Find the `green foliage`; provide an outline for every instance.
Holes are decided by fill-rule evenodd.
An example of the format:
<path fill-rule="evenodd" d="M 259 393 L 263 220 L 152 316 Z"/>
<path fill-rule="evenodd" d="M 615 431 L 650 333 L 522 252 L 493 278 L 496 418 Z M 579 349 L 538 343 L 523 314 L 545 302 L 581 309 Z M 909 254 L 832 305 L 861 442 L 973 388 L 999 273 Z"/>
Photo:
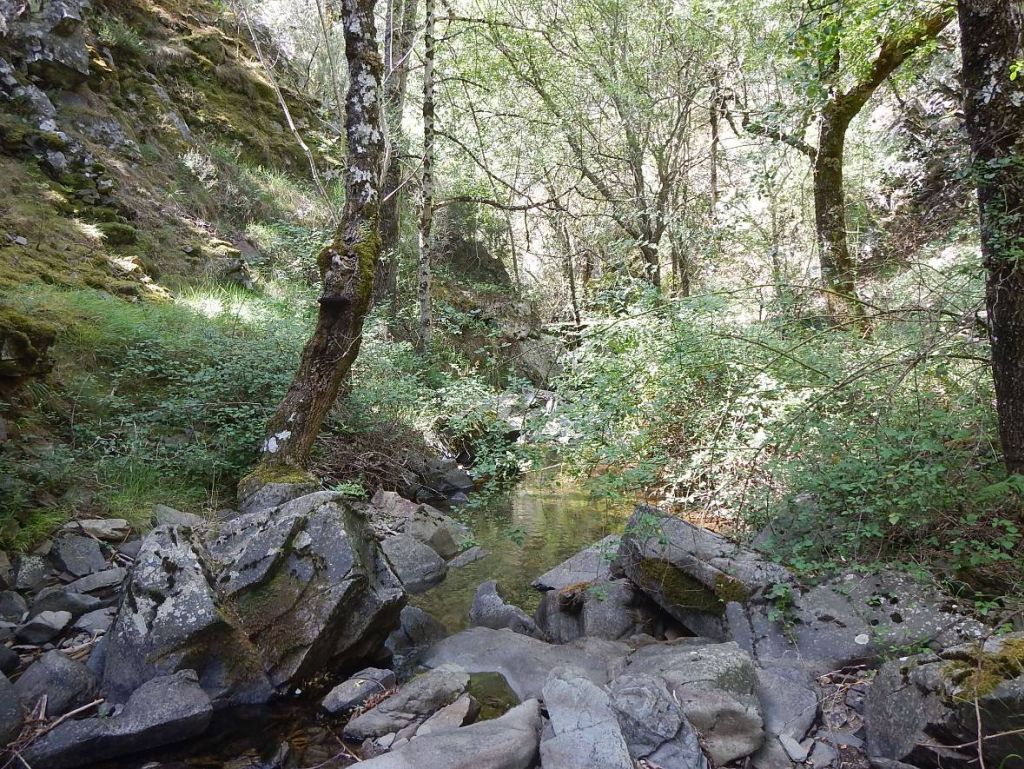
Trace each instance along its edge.
<path fill-rule="evenodd" d="M 108 47 L 116 53 L 122 54 L 130 58 L 141 59 L 148 53 L 149 47 L 147 43 L 138 32 L 118 17 L 105 15 L 92 22 L 99 43 Z"/>

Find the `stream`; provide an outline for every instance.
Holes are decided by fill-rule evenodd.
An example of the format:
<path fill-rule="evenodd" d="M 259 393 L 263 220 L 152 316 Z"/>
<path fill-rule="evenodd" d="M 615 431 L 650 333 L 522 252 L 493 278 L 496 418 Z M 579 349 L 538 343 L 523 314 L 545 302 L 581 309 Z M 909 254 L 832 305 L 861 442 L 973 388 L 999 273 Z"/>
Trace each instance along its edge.
<path fill-rule="evenodd" d="M 621 531 L 632 508 L 594 500 L 575 487 L 559 485 L 546 478 L 521 484 L 508 494 L 450 513 L 472 529 L 473 543 L 490 552 L 486 557 L 460 568 L 449 570 L 446 580 L 424 594 L 410 596 L 410 603 L 430 612 L 452 633 L 468 627 L 468 613 L 478 584 L 496 578 L 504 598 L 533 614 L 542 595 L 529 585 L 536 577 L 608 534 Z M 273 769 L 280 767 L 329 769 L 351 765 L 355 756 L 347 757 L 340 737 L 342 725 L 323 718 L 317 711 L 321 694 L 315 697 L 300 696 L 268 706 L 220 712 L 204 736 L 153 754 L 94 765 L 96 769 Z"/>

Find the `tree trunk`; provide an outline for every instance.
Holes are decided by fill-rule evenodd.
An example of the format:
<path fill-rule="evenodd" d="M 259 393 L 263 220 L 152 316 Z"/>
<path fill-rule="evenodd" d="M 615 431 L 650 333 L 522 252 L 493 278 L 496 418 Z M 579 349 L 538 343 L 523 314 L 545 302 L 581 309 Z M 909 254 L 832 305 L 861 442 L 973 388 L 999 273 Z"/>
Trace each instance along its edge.
<path fill-rule="evenodd" d="M 857 297 L 854 265 L 849 251 L 846 226 L 843 169 L 845 137 L 849 119 L 830 102 L 821 112 L 818 145 L 813 164 L 813 175 L 815 222 L 822 281 L 827 292 L 826 297 L 829 315 L 834 319 L 842 322 L 864 317 L 863 307 Z"/>
<path fill-rule="evenodd" d="M 655 288 L 660 289 L 661 283 L 660 266 L 660 262 L 657 242 L 652 242 L 650 238 L 646 238 L 640 245 L 640 249 L 644 272 L 644 276 Z"/>
<path fill-rule="evenodd" d="M 434 72 L 435 42 L 434 38 L 435 16 L 434 0 L 424 0 L 425 7 L 423 95 L 423 147 L 421 192 L 422 196 L 419 225 L 418 285 L 419 313 L 418 346 L 424 351 L 430 343 L 432 322 L 430 298 L 432 230 L 434 210 L 434 181 L 433 174 L 435 121 L 434 106 Z"/>
<path fill-rule="evenodd" d="M 304 468 L 321 427 L 335 401 L 342 382 L 358 354 L 364 320 L 371 298 L 375 264 L 380 252 L 379 219 L 380 196 L 379 181 L 384 148 L 380 110 L 381 59 L 377 47 L 374 19 L 375 0 L 343 0 L 341 7 L 350 85 L 346 98 L 346 132 L 348 144 L 345 212 L 332 244 L 318 256 L 322 284 L 316 328 L 304 348 L 294 380 L 269 423 L 261 460 L 263 466 Z"/>
<path fill-rule="evenodd" d="M 401 203 L 403 198 L 400 188 L 402 181 L 400 157 L 406 144 L 402 121 L 408 78 L 410 50 L 414 40 L 417 5 L 417 0 L 404 0 L 394 4 L 400 12 L 396 25 L 394 6 L 388 17 L 389 28 L 385 34 L 387 56 L 385 63 L 387 76 L 383 90 L 390 147 L 382 192 L 381 215 L 381 252 L 383 257 L 375 267 L 374 304 L 380 301 L 386 296 L 392 297 L 391 310 L 393 323 L 397 312 L 397 282 Z"/>
<path fill-rule="evenodd" d="M 711 136 L 709 152 L 710 168 L 710 218 L 713 224 L 717 218 L 717 207 L 719 195 L 718 188 L 718 152 L 720 140 L 719 136 L 720 112 L 719 108 L 721 100 L 720 91 L 720 78 L 716 71 L 712 76 L 712 91 L 709 112 L 710 132 Z"/>
<path fill-rule="evenodd" d="M 1024 10 L 1019 3 L 1002 0 L 958 0 L 958 11 L 961 35 L 966 122 L 971 145 L 977 188 L 982 254 L 987 273 L 986 296 L 1000 440 L 1008 473 L 1024 473 L 1024 262 L 1024 135 L 1024 81 L 1011 78 L 1011 68 L 1024 58 Z"/>

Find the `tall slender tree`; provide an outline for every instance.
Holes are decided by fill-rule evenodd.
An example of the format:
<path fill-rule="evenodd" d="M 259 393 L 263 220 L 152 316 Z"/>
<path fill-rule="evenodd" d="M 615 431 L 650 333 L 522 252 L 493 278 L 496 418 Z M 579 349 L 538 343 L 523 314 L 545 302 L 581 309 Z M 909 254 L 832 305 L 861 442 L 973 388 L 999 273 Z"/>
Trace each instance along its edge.
<path fill-rule="evenodd" d="M 1011 473 L 1024 474 L 1024 80 L 1017 76 L 1024 67 L 1024 5 L 1018 0 L 958 0 L 958 12 L 961 35 L 965 116 L 972 152 L 974 174 L 976 178 L 983 262 L 987 273 L 986 298 L 1000 439 L 1007 470 Z"/>
<path fill-rule="evenodd" d="M 380 180 L 384 150 L 381 116 L 381 88 L 382 64 L 376 37 L 374 12 L 375 0 L 341 0 L 341 17 L 344 33 L 349 81 L 345 104 L 347 148 L 345 209 L 331 245 L 324 249 L 318 257 L 322 283 L 316 326 L 302 353 L 298 369 L 288 390 L 268 424 L 268 433 L 262 447 L 262 466 L 267 467 L 305 468 L 312 446 L 360 349 L 363 323 L 370 304 L 375 266 L 380 253 Z"/>
<path fill-rule="evenodd" d="M 425 349 L 430 342 L 432 321 L 431 312 L 431 267 L 432 229 L 434 213 L 434 178 L 433 174 L 435 131 L 434 80 L 435 41 L 435 0 L 424 0 L 425 10 L 424 40 L 423 101 L 422 111 L 423 127 L 422 178 L 421 183 L 421 205 L 419 221 L 418 286 L 419 312 L 418 343 L 420 349 Z"/>

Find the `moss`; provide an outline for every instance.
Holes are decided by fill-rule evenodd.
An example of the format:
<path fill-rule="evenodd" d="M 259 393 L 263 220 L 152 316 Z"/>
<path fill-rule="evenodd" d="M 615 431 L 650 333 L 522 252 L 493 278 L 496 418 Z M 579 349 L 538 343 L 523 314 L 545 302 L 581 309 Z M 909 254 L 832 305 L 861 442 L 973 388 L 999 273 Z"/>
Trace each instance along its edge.
<path fill-rule="evenodd" d="M 723 614 L 725 609 L 725 601 L 700 582 L 687 575 L 668 562 L 651 558 L 645 558 L 639 563 L 638 574 L 641 587 L 650 590 L 657 590 L 675 607 L 719 615 Z"/>
<path fill-rule="evenodd" d="M 985 652 L 979 647 L 962 657 L 947 663 L 943 670 L 943 675 L 952 685 L 954 700 L 973 700 L 993 692 L 1000 683 L 1017 678 L 1024 675 L 1024 638 L 1011 638 L 1003 641 L 997 652 Z"/>
<path fill-rule="evenodd" d="M 271 484 L 316 484 L 316 479 L 309 473 L 294 466 L 262 463 L 241 479 L 238 485 L 238 497 L 245 497 L 262 487 Z"/>
<path fill-rule="evenodd" d="M 3 296 L 0 297 L 0 377 L 16 377 L 45 374 L 51 366 L 46 353 L 55 340 L 58 331 L 56 327 L 44 321 L 31 317 L 3 304 Z"/>
<path fill-rule="evenodd" d="M 742 582 L 724 573 L 716 576 L 715 581 L 714 592 L 724 603 L 735 602 L 745 603 L 750 597 L 749 592 Z"/>
<path fill-rule="evenodd" d="M 97 227 L 107 242 L 112 245 L 130 245 L 136 243 L 138 238 L 138 234 L 135 228 L 129 225 L 118 222 L 112 222 L 107 221 L 98 223 Z"/>

